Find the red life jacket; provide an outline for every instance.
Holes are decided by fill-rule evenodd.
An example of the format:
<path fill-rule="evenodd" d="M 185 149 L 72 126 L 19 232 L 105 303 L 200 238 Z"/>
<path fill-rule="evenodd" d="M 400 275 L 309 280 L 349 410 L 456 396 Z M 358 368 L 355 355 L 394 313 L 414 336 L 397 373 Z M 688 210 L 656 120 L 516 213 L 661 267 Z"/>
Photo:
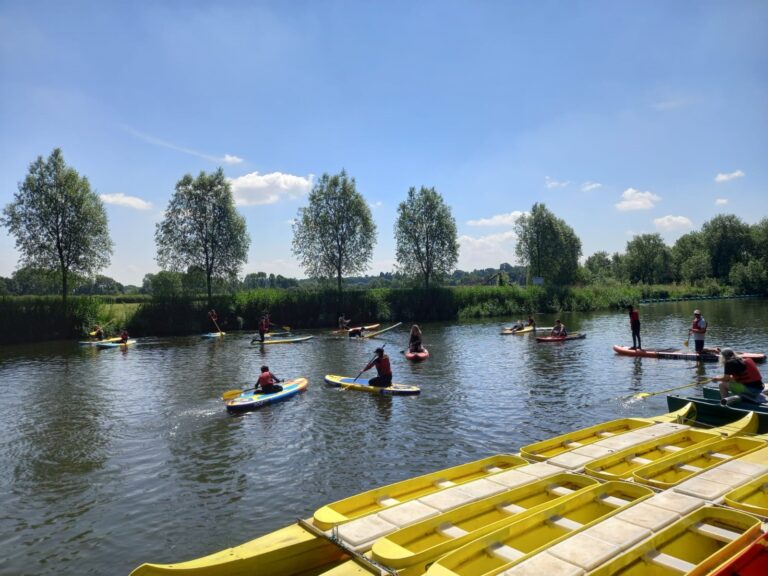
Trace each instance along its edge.
<path fill-rule="evenodd" d="M 639 322 L 639 313 L 637 310 L 633 310 L 630 314 L 630 322 L 632 323 Z"/>
<path fill-rule="evenodd" d="M 738 374 L 734 374 L 733 376 L 736 381 L 744 384 L 757 383 L 762 381 L 762 376 L 754 361 L 750 358 L 742 358 L 746 369 L 742 372 Z"/>
<path fill-rule="evenodd" d="M 269 329 L 270 322 L 265 318 L 260 320 L 258 327 L 259 331 L 267 332 Z"/>
<path fill-rule="evenodd" d="M 274 385 L 273 375 L 268 371 L 266 372 L 262 372 L 259 376 L 258 381 L 258 385 L 262 387 L 262 388 L 266 387 L 268 388 Z"/>
<path fill-rule="evenodd" d="M 392 374 L 389 357 L 385 355 L 380 358 L 378 358 L 373 362 L 376 367 L 378 376 L 391 376 Z"/>

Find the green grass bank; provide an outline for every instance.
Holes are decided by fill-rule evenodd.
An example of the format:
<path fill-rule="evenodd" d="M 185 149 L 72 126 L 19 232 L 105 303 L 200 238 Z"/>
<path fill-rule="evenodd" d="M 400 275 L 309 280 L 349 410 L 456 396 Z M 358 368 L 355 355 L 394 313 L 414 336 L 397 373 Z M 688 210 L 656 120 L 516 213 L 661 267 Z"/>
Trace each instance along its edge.
<path fill-rule="evenodd" d="M 452 287 L 425 289 L 390 289 L 348 290 L 340 296 L 334 290 L 293 290 L 265 289 L 215 296 L 213 304 L 219 315 L 219 324 L 223 330 L 255 330 L 263 311 L 269 311 L 274 321 L 281 326 L 312 328 L 335 326 L 339 312 L 343 312 L 355 322 L 382 321 L 425 322 L 545 313 L 618 309 L 640 301 L 733 296 L 731 289 L 713 284 L 703 287 L 673 285 L 655 286 L 594 285 L 583 287 L 557 288 L 506 286 Z M 0 343 L 83 338 L 95 323 L 105 326 L 109 333 L 115 333 L 122 327 L 127 327 L 133 337 L 193 334 L 214 329 L 207 317 L 207 303 L 205 297 L 183 296 L 169 298 L 84 296 L 70 298 L 65 312 L 60 298 L 51 296 L 0 297 Z"/>

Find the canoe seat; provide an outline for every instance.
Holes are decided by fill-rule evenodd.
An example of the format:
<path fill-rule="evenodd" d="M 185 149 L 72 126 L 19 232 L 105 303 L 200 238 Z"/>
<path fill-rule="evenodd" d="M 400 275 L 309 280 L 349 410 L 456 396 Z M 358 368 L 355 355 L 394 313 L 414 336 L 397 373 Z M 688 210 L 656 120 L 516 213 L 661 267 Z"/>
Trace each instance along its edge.
<path fill-rule="evenodd" d="M 611 432 L 607 431 L 600 431 L 596 433 L 596 436 L 598 436 L 602 438 L 606 438 L 614 436 L 615 434 Z"/>
<path fill-rule="evenodd" d="M 601 495 L 598 499 L 604 504 L 615 508 L 619 508 L 628 505 L 629 501 L 618 497 L 605 495 Z"/>
<path fill-rule="evenodd" d="M 710 524 L 699 522 L 690 527 L 690 530 L 694 532 L 711 538 L 718 541 L 726 543 L 730 542 L 740 537 L 740 533 Z"/>
<path fill-rule="evenodd" d="M 446 522 L 439 525 L 436 529 L 437 533 L 448 538 L 454 539 L 459 538 L 468 534 L 469 533 L 465 530 L 448 522 Z"/>
<path fill-rule="evenodd" d="M 484 471 L 489 474 L 492 474 L 500 472 L 504 470 L 504 469 L 494 465 L 489 465 L 485 467 L 484 466 Z"/>
<path fill-rule="evenodd" d="M 490 545 L 486 550 L 489 555 L 496 557 L 506 562 L 511 562 L 525 555 L 523 552 L 498 542 Z"/>
<path fill-rule="evenodd" d="M 571 531 L 577 530 L 584 525 L 564 517 L 555 515 L 549 518 L 547 522 L 550 524 L 554 525 L 566 530 Z"/>
<path fill-rule="evenodd" d="M 503 512 L 511 515 L 518 514 L 527 510 L 527 509 L 512 503 L 504 502 L 497 505 L 497 509 Z"/>
<path fill-rule="evenodd" d="M 392 498 L 388 496 L 381 496 L 377 501 L 379 505 L 386 507 L 393 506 L 400 503 L 400 501 L 394 498 Z"/>
<path fill-rule="evenodd" d="M 583 444 L 579 442 L 570 440 L 565 440 L 562 442 L 562 446 L 566 448 L 571 449 L 581 447 L 583 446 Z"/>
<path fill-rule="evenodd" d="M 446 488 L 457 485 L 453 482 L 445 479 L 440 479 L 433 482 L 433 485 L 438 488 Z"/>
<path fill-rule="evenodd" d="M 658 447 L 660 448 L 659 449 L 665 452 L 667 452 L 674 453 L 684 449 L 683 448 L 679 446 L 669 445 L 662 445 Z"/>
<path fill-rule="evenodd" d="M 562 486 L 553 486 L 547 489 L 548 493 L 560 496 L 564 496 L 569 494 L 573 494 L 574 490 Z"/>
<path fill-rule="evenodd" d="M 685 574 L 686 574 L 696 568 L 695 564 L 688 562 L 676 557 L 656 551 L 653 551 L 648 553 L 645 557 L 648 562 L 652 564 Z"/>
<path fill-rule="evenodd" d="M 630 457 L 627 457 L 625 460 L 629 463 L 635 464 L 640 466 L 651 463 L 653 461 L 646 458 L 645 458 L 634 456 Z"/>
<path fill-rule="evenodd" d="M 676 469 L 690 472 L 695 473 L 702 471 L 702 468 L 686 464 L 680 463 L 676 465 L 675 466 Z"/>
<path fill-rule="evenodd" d="M 712 458 L 716 458 L 726 460 L 730 458 L 731 458 L 731 456 L 727 454 L 714 452 L 708 452 L 708 456 Z"/>

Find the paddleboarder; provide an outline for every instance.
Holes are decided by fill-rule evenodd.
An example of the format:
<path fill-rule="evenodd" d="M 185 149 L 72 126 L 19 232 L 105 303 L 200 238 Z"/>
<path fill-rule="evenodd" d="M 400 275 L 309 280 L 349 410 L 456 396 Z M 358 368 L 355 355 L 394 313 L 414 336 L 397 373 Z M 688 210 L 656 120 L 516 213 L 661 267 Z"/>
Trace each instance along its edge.
<path fill-rule="evenodd" d="M 560 319 L 557 319 L 553 328 L 549 336 L 556 337 L 563 337 L 567 336 L 567 332 L 565 326 Z"/>
<path fill-rule="evenodd" d="M 369 385 L 379 387 L 387 387 L 391 386 L 392 380 L 392 374 L 389 356 L 385 354 L 383 348 L 377 348 L 375 351 L 375 356 L 363 370 L 364 373 L 375 366 L 377 371 L 377 376 L 369 380 Z"/>
<path fill-rule="evenodd" d="M 268 366 L 264 365 L 260 367 L 261 373 L 259 376 L 256 387 L 256 393 L 270 394 L 282 391 L 284 389 L 276 383 L 282 382 L 275 375 L 270 372 Z"/>
<path fill-rule="evenodd" d="M 349 323 L 350 325 L 351 320 L 346 318 L 344 313 L 342 312 L 338 319 L 338 328 L 341 330 L 350 328 L 349 327 Z"/>
<path fill-rule="evenodd" d="M 124 328 L 121 330 L 120 337 L 120 341 L 123 345 L 127 343 L 129 339 L 129 335 L 128 331 Z"/>
<path fill-rule="evenodd" d="M 411 353 L 419 352 L 423 352 L 422 337 L 422 333 L 420 328 L 417 324 L 413 324 L 411 328 L 408 348 Z"/>
<path fill-rule="evenodd" d="M 363 326 L 351 329 L 348 330 L 348 336 L 349 338 L 358 337 L 362 338 L 365 330 L 365 326 Z"/>
<path fill-rule="evenodd" d="M 768 399 L 762 393 L 765 387 L 762 380 L 762 376 L 753 359 L 741 356 L 728 347 L 720 350 L 720 362 L 723 366 L 724 372 L 722 376 L 714 376 L 711 380 L 720 382 L 719 387 L 721 399 L 725 399 L 731 394 L 738 394 L 741 398 L 750 402 L 761 404 L 768 403 Z"/>
<path fill-rule="evenodd" d="M 536 323 L 535 325 L 535 321 L 532 315 L 529 315 L 526 326 L 530 326 L 533 327 L 535 330 Z"/>
<path fill-rule="evenodd" d="M 704 351 L 705 335 L 708 327 L 707 322 L 701 314 L 700 310 L 696 309 L 693 313 L 694 317 L 688 332 L 689 338 L 692 333 L 695 345 L 695 353 L 700 354 Z"/>
<path fill-rule="evenodd" d="M 642 350 L 641 344 L 639 311 L 634 308 L 632 304 L 628 304 L 627 308 L 629 316 L 633 343 L 631 349 L 635 350 L 638 349 Z"/>

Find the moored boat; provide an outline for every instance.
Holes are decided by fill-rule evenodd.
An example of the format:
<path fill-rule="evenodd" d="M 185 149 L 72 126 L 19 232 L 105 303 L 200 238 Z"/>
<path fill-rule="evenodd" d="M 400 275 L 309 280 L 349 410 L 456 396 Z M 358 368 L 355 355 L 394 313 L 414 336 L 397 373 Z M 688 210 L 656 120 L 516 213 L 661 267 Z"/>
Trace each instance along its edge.
<path fill-rule="evenodd" d="M 278 392 L 266 394 L 258 393 L 254 390 L 249 390 L 245 391 L 240 395 L 226 402 L 226 409 L 230 412 L 242 412 L 256 409 L 268 404 L 286 400 L 300 393 L 307 389 L 309 382 L 306 378 L 297 378 L 286 381 L 282 384 L 282 390 Z"/>
<path fill-rule="evenodd" d="M 765 576 L 768 572 L 768 532 L 763 534 L 754 542 L 733 558 L 727 561 L 715 570 L 710 576 Z"/>
<path fill-rule="evenodd" d="M 670 410 L 679 409 L 689 404 L 693 405 L 696 414 L 695 419 L 703 425 L 718 427 L 739 420 L 752 413 L 757 414 L 757 428 L 754 433 L 763 434 L 768 433 L 768 408 L 762 405 L 752 404 L 750 408 L 721 405 L 719 400 L 703 398 L 685 397 L 674 395 L 667 395 L 667 404 Z"/>
<path fill-rule="evenodd" d="M 554 505 L 520 519 L 482 536 L 436 560 L 425 573 L 429 576 L 475 576 L 499 574 L 508 570 L 518 563 L 548 547 L 558 544 L 573 534 L 590 527 L 652 496 L 654 492 L 646 487 L 624 482 L 608 482 L 580 492 Z"/>
<path fill-rule="evenodd" d="M 419 387 L 411 385 L 393 383 L 389 386 L 385 387 L 369 386 L 370 379 L 366 378 L 354 378 L 337 375 L 326 375 L 324 379 L 326 383 L 332 386 L 348 390 L 352 390 L 387 396 L 404 395 L 419 395 L 421 391 Z"/>
<path fill-rule="evenodd" d="M 647 348 L 637 349 L 626 346 L 614 345 L 613 349 L 617 354 L 625 356 L 653 358 L 660 359 L 676 359 L 692 361 L 711 362 L 717 362 L 719 359 L 719 349 L 705 349 L 704 353 L 700 354 L 685 348 L 681 349 L 675 348 Z M 757 362 L 765 362 L 767 356 L 763 353 L 739 352 L 741 356 L 750 358 Z"/>

